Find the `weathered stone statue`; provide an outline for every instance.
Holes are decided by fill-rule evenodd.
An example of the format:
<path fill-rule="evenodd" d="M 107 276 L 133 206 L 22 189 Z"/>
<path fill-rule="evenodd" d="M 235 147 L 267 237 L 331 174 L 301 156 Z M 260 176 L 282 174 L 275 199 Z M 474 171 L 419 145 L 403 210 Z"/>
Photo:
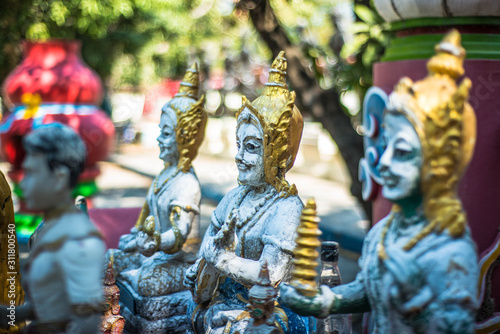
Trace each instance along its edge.
<path fill-rule="evenodd" d="M 97 333 L 103 307 L 101 277 L 105 247 L 101 234 L 84 213 L 73 205 L 72 189 L 77 183 L 85 162 L 85 147 L 79 136 L 69 127 L 55 123 L 40 127 L 25 137 L 23 143 L 27 154 L 23 163 L 24 175 L 21 186 L 27 206 L 32 210 L 45 212 L 43 222 L 36 231 L 32 240 L 30 252 L 23 279 L 26 290 L 26 303 L 16 308 L 16 320 L 21 321 L 28 319 L 33 320 L 26 329 L 26 333 Z"/>
<path fill-rule="evenodd" d="M 112 267 L 112 261 L 108 262 L 108 267 L 105 273 L 104 285 L 105 310 L 101 321 L 101 325 L 100 329 L 101 333 L 106 334 L 122 334 L 125 326 L 125 321 L 123 317 L 119 314 L 120 310 L 119 300 L 120 296 L 120 291 L 116 283 Z"/>
<path fill-rule="evenodd" d="M 203 140 L 207 116 L 203 108 L 204 98 L 198 99 L 199 74 L 195 63 L 186 73 L 179 90 L 173 99 L 163 106 L 160 121 L 160 134 L 157 139 L 160 149 L 160 157 L 165 163 L 165 167 L 155 179 L 149 190 L 143 209 L 136 225 L 129 234 L 121 237 L 118 250 L 110 250 L 114 255 L 114 270 L 122 295 L 127 294 L 129 303 L 123 303 L 122 312 L 126 320 L 126 330 L 144 333 L 184 333 L 189 323 L 185 319 L 186 305 L 190 295 L 183 285 L 183 279 L 186 269 L 196 261 L 196 252 L 201 240 L 199 236 L 199 210 L 201 198 L 200 184 L 191 165 Z"/>
<path fill-rule="evenodd" d="M 297 153 L 302 132 L 303 121 L 300 113 L 294 104 L 295 94 L 289 91 L 285 81 L 287 63 L 283 51 L 273 62 L 268 82 L 261 96 L 251 103 L 244 98 L 242 107 L 237 113 L 237 128 L 236 137 L 238 152 L 235 158 L 239 174 L 238 178 L 239 186 L 228 193 L 221 201 L 212 215 L 211 223 L 204 238 L 200 251 L 201 258 L 187 271 L 185 283 L 192 291 L 196 305 L 192 305 L 192 320 L 196 333 L 232 333 L 242 329 L 239 323 L 250 316 L 245 310 L 248 299 L 248 289 L 259 282 L 259 272 L 263 263 L 267 261 L 270 281 L 273 286 L 288 280 L 295 242 L 296 229 L 302 206 L 295 187 L 285 180 L 285 174 L 292 166 Z M 305 329 L 304 319 L 278 305 L 275 311 L 277 320 L 284 331 L 290 333 L 302 333 Z"/>
<path fill-rule="evenodd" d="M 281 285 L 281 296 L 285 304 L 301 314 L 324 317 L 332 313 L 344 313 L 372 311 L 375 333 L 474 333 L 474 321 L 477 304 L 477 287 L 478 271 L 476 251 L 467 226 L 466 217 L 456 191 L 458 183 L 472 155 L 475 138 L 475 115 L 467 100 L 471 83 L 467 77 L 457 86 L 456 82 L 463 74 L 464 49 L 460 46 L 460 34 L 452 30 L 436 48 L 437 53 L 427 64 L 429 75 L 421 81 L 413 82 L 407 78 L 401 79 L 390 96 L 384 119 L 385 150 L 379 163 L 383 185 L 382 194 L 394 204 L 392 212 L 371 229 L 364 242 L 360 264 L 361 270 L 354 282 L 330 289 L 323 285 L 316 296 L 305 297 L 290 286 Z"/>

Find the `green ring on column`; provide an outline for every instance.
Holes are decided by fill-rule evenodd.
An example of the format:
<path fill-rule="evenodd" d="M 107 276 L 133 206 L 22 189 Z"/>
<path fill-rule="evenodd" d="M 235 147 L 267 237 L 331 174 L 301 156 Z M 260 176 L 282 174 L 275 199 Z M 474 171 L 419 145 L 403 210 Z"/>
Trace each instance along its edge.
<path fill-rule="evenodd" d="M 381 61 L 386 62 L 403 60 L 422 59 L 427 59 L 431 57 L 435 54 L 434 47 L 443 38 L 444 34 L 420 34 L 393 38 Z M 455 18 L 424 18 L 408 20 L 391 23 L 391 30 L 396 31 L 420 27 L 432 27 L 478 25 L 500 26 L 500 19 L 496 17 L 459 17 Z M 472 34 L 462 33 L 462 45 L 467 51 L 466 59 L 500 59 L 500 34 L 493 34 L 483 33 Z"/>

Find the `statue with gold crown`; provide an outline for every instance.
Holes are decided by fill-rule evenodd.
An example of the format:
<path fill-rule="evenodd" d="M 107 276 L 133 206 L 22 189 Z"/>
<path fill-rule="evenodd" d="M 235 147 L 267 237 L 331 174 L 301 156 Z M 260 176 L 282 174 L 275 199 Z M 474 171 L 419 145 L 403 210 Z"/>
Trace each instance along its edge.
<path fill-rule="evenodd" d="M 130 233 L 121 237 L 118 250 L 110 250 L 114 255 L 114 272 L 124 301 L 122 312 L 126 319 L 126 328 L 136 332 L 145 333 L 167 332 L 174 333 L 184 333 L 187 325 L 184 321 L 186 309 L 185 301 L 191 296 L 182 284 L 185 270 L 196 261 L 196 253 L 201 241 L 199 234 L 199 215 L 201 196 L 200 184 L 191 165 L 203 140 L 207 118 L 206 113 L 203 108 L 204 98 L 198 99 L 199 75 L 196 63 L 187 70 L 178 92 L 170 101 L 163 106 L 159 125 L 160 133 L 157 139 L 160 150 L 160 157 L 166 165 L 155 179 L 149 190 L 145 204 L 136 225 Z"/>
<path fill-rule="evenodd" d="M 281 297 L 284 303 L 300 314 L 324 317 L 330 314 L 372 311 L 373 323 L 372 333 L 475 333 L 474 323 L 477 306 L 477 292 L 478 270 L 476 248 L 471 238 L 465 214 L 457 194 L 457 186 L 472 155 L 475 138 L 475 113 L 467 101 L 471 82 L 467 77 L 457 82 L 464 73 L 463 64 L 465 52 L 460 43 L 460 34 L 454 29 L 436 47 L 436 54 L 427 64 L 429 74 L 424 80 L 414 82 L 408 78 L 401 79 L 390 96 L 383 120 L 384 128 L 385 150 L 378 165 L 383 182 L 382 194 L 394 204 L 391 213 L 372 228 L 365 238 L 359 263 L 361 270 L 354 282 L 329 289 L 324 285 L 314 296 L 304 296 L 294 287 L 281 285 Z"/>
<path fill-rule="evenodd" d="M 285 174 L 293 165 L 299 146 L 303 125 L 302 117 L 295 105 L 295 94 L 289 90 L 285 80 L 287 64 L 282 51 L 273 62 L 269 74 L 269 79 L 261 96 L 251 103 L 243 97 L 243 103 L 236 115 L 237 121 L 236 137 L 237 147 L 236 161 L 239 186 L 225 195 L 211 216 L 211 223 L 204 237 L 200 251 L 200 259 L 187 271 L 185 283 L 192 291 L 195 304 L 191 305 L 191 319 L 196 333 L 230 333 L 243 332 L 242 326 L 248 324 L 249 312 L 244 311 L 249 300 L 248 291 L 253 285 L 259 284 L 259 273 L 263 264 L 267 263 L 270 282 L 274 287 L 288 280 L 295 243 L 296 229 L 303 204 L 297 194 L 296 187 L 285 180 Z M 301 317 L 277 304 L 275 310 L 277 323 L 285 333 L 305 333 L 307 319 Z"/>

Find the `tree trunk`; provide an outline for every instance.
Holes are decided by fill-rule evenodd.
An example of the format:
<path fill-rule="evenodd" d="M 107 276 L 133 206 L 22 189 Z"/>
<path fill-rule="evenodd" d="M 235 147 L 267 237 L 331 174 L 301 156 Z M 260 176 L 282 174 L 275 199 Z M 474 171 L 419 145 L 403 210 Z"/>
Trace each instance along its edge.
<path fill-rule="evenodd" d="M 288 79 L 297 96 L 297 104 L 299 108 L 312 116 L 314 120 L 320 122 L 329 133 L 338 146 L 340 153 L 346 164 L 352 181 L 351 192 L 358 200 L 365 212 L 368 219 L 371 219 L 371 203 L 363 201 L 361 194 L 361 185 L 358 179 L 358 164 L 360 159 L 364 154 L 363 142 L 362 138 L 353 128 L 350 117 L 341 105 L 339 93 L 333 88 L 325 90 L 320 87 L 313 72 L 309 69 L 309 65 L 300 47 L 291 43 L 273 11 L 268 0 L 253 1 L 243 0 L 243 4 L 249 9 L 251 19 L 256 29 L 271 50 L 275 58 L 281 50 L 284 50 L 288 63 Z"/>

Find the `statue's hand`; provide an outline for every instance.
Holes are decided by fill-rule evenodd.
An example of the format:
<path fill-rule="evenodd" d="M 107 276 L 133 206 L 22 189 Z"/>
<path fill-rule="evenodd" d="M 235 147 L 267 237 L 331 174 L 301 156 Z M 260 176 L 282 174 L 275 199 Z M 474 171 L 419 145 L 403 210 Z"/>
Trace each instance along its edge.
<path fill-rule="evenodd" d="M 222 227 L 217 233 L 214 238 L 214 243 L 220 248 L 224 248 L 233 247 L 235 243 L 237 237 L 236 236 L 235 228 L 237 219 L 237 215 L 233 215 L 233 217 L 230 221 L 225 223 Z"/>
<path fill-rule="evenodd" d="M 211 320 L 211 324 L 210 324 L 212 329 L 219 328 L 224 328 L 226 325 L 228 321 L 234 322 L 241 314 L 244 310 L 231 310 L 227 311 L 221 311 L 215 314 Z"/>
<path fill-rule="evenodd" d="M 134 251 L 136 247 L 135 245 L 135 241 L 137 233 L 137 230 L 135 233 L 131 234 L 126 234 L 121 236 L 119 242 L 118 248 L 123 251 L 129 252 Z"/>
<path fill-rule="evenodd" d="M 316 295 L 312 297 L 306 297 L 297 292 L 297 290 L 291 286 L 285 283 L 280 285 L 280 297 L 284 304 L 298 314 L 304 316 L 314 316 L 320 318 L 325 318 L 333 311 L 332 308 L 335 303 L 339 298 L 336 294 L 331 291 L 331 289 L 324 285 L 320 286 L 320 289 Z"/>
<path fill-rule="evenodd" d="M 186 272 L 183 283 L 185 287 L 192 291 L 194 290 L 196 281 L 198 274 L 199 266 L 201 261 L 201 257 L 191 266 L 186 270 Z"/>
<path fill-rule="evenodd" d="M 389 271 L 397 284 L 390 291 L 393 301 L 405 303 L 420 293 L 420 292 L 426 285 L 425 279 L 422 273 L 422 269 L 420 269 L 414 256 L 396 246 L 392 246 L 387 248 L 388 259 L 383 262 L 388 271 Z"/>
<path fill-rule="evenodd" d="M 142 231 L 138 231 L 136 239 L 137 250 L 142 254 L 147 257 L 151 256 L 158 250 L 159 246 L 156 241 L 154 237 L 149 236 L 149 235 Z"/>

